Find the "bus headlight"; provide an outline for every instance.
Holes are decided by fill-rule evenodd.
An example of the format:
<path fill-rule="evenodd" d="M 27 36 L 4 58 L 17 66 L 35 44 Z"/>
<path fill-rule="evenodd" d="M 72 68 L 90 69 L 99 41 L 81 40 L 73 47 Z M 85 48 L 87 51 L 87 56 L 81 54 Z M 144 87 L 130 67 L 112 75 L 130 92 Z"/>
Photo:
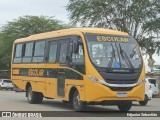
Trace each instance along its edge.
<path fill-rule="evenodd" d="M 88 75 L 88 79 L 93 82 L 103 84 L 105 85 L 107 83 L 103 80 L 101 80 L 95 77 Z"/>
<path fill-rule="evenodd" d="M 99 82 L 99 79 L 92 76 L 88 75 L 88 79 L 93 82 Z"/>

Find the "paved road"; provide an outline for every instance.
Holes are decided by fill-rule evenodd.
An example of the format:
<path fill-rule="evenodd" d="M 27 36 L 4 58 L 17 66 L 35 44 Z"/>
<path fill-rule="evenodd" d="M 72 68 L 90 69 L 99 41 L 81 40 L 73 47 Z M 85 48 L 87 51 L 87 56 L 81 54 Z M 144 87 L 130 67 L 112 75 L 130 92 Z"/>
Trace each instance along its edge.
<path fill-rule="evenodd" d="M 72 111 L 72 108 L 69 107 L 61 102 L 62 101 L 52 100 L 44 99 L 42 104 L 29 104 L 25 96 L 25 92 L 18 92 L 10 91 L 0 90 L 0 111 Z M 138 102 L 134 102 L 131 111 L 160 111 L 160 98 L 153 98 L 148 104 L 147 106 L 140 106 Z M 118 108 L 115 106 L 89 106 L 88 110 L 99 111 L 118 111 Z M 80 119 L 79 117 L 78 119 Z M 87 119 L 89 119 L 88 117 Z"/>

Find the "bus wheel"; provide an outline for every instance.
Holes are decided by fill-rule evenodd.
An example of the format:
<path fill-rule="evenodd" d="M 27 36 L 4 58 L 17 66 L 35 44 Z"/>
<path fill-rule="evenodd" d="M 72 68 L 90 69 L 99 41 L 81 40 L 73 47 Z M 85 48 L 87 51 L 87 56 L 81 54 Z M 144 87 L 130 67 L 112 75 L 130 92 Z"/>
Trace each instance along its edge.
<path fill-rule="evenodd" d="M 31 86 L 27 89 L 27 98 L 29 103 L 32 104 L 38 104 L 42 102 L 43 98 L 43 97 L 42 93 L 37 92 L 33 92 Z"/>
<path fill-rule="evenodd" d="M 145 97 L 144 101 L 139 101 L 139 104 L 143 106 L 147 105 L 148 101 L 148 98 L 146 94 Z"/>
<path fill-rule="evenodd" d="M 84 110 L 86 107 L 86 103 L 81 101 L 80 100 L 80 96 L 78 92 L 79 91 L 75 91 L 73 95 L 72 103 L 73 105 L 73 109 L 76 111 L 84 111 Z"/>
<path fill-rule="evenodd" d="M 123 102 L 119 104 L 118 105 L 119 110 L 122 111 L 129 111 L 131 109 L 132 105 L 132 101 L 127 101 Z"/>

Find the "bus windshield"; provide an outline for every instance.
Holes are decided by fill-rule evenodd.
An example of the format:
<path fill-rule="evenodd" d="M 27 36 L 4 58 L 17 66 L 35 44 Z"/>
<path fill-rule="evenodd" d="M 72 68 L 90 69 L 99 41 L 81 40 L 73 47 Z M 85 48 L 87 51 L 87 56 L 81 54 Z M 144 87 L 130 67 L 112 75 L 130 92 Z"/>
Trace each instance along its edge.
<path fill-rule="evenodd" d="M 89 34 L 89 33 L 85 36 L 87 43 L 89 55 L 92 61 L 96 66 L 101 67 L 119 69 L 124 68 L 133 69 L 137 69 L 141 67 L 142 66 L 142 62 L 140 53 L 139 51 L 137 42 L 131 37 L 129 36 L 104 35 L 94 34 Z"/>

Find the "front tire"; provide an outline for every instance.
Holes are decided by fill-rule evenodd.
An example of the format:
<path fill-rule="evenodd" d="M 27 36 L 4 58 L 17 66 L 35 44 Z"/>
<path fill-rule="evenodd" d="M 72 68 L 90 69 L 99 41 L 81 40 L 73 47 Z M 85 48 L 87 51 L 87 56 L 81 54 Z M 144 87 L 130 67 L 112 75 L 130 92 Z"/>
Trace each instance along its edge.
<path fill-rule="evenodd" d="M 139 104 L 143 106 L 147 105 L 148 101 L 148 98 L 146 94 L 145 97 L 144 101 L 139 101 Z"/>
<path fill-rule="evenodd" d="M 32 104 L 38 104 L 42 103 L 43 97 L 42 93 L 37 92 L 33 92 L 31 86 L 27 89 L 27 98 L 29 103 Z"/>
<path fill-rule="evenodd" d="M 127 102 L 123 101 L 125 102 L 120 103 L 117 105 L 120 111 L 129 111 L 131 109 L 132 105 L 132 101 L 125 101 Z"/>
<path fill-rule="evenodd" d="M 72 103 L 73 105 L 73 109 L 76 111 L 84 111 L 84 109 L 85 109 L 87 105 L 86 106 L 86 102 L 84 102 L 80 101 L 80 96 L 78 92 L 79 91 L 75 91 L 73 95 Z"/>

